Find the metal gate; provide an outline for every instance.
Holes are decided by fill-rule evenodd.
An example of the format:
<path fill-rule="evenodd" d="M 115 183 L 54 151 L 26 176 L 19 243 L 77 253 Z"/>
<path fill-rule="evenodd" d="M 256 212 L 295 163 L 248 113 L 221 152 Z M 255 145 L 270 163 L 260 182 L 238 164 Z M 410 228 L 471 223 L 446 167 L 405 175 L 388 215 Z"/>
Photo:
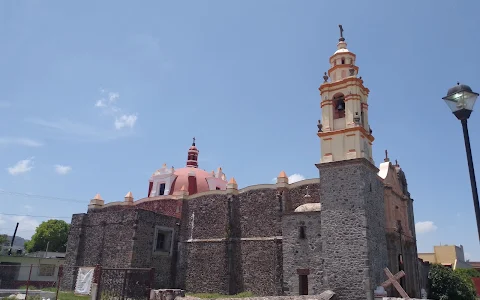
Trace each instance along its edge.
<path fill-rule="evenodd" d="M 153 287 L 155 272 L 154 268 L 105 268 L 97 266 L 95 270 L 94 281 L 98 284 L 97 289 L 96 300 L 126 300 L 148 300 L 150 295 L 150 291 Z"/>

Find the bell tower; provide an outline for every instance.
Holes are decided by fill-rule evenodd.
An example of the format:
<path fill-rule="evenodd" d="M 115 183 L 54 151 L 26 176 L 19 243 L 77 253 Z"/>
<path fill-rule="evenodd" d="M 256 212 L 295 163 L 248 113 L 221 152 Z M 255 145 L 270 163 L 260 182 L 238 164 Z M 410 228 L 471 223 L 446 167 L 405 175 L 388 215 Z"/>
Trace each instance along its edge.
<path fill-rule="evenodd" d="M 372 142 L 374 141 L 368 120 L 368 101 L 369 89 L 364 86 L 362 78 L 358 76 L 359 68 L 356 64 L 356 55 L 347 49 L 347 45 L 343 36 L 343 28 L 340 24 L 340 36 L 336 52 L 329 58 L 330 68 L 323 77 L 324 81 L 319 88 L 321 99 L 322 120 L 319 129 L 318 135 L 321 140 L 321 159 L 320 163 L 325 163 L 360 158 L 365 158 L 374 164 L 372 156 Z"/>

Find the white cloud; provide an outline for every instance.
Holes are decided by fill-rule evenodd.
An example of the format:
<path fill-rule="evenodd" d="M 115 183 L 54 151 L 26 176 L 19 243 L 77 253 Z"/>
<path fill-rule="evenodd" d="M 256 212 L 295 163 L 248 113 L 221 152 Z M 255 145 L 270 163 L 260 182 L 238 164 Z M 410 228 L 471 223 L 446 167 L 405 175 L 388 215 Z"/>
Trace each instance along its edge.
<path fill-rule="evenodd" d="M 137 119 L 137 114 L 128 114 L 122 113 L 122 109 L 116 105 L 117 102 L 120 96 L 118 92 L 109 92 L 105 89 L 101 89 L 101 93 L 107 95 L 96 101 L 95 107 L 100 108 L 104 114 L 114 116 L 114 125 L 117 130 L 125 128 L 132 128 L 135 126 Z"/>
<path fill-rule="evenodd" d="M 40 225 L 39 221 L 31 217 L 25 216 L 8 216 L 0 214 L 0 224 L 2 229 L 0 232 L 1 233 L 12 235 L 15 229 L 16 223 L 20 223 L 19 224 L 18 230 L 16 235 L 25 239 L 30 239 L 35 232 L 36 228 Z"/>
<path fill-rule="evenodd" d="M 115 119 L 115 123 L 114 124 L 116 129 L 119 130 L 125 127 L 132 128 L 133 128 L 137 120 L 137 116 L 132 114 L 133 115 L 123 115 Z"/>
<path fill-rule="evenodd" d="M 296 182 L 300 181 L 305 180 L 305 177 L 303 175 L 299 174 L 292 174 L 292 175 L 288 177 L 289 181 L 290 184 Z"/>
<path fill-rule="evenodd" d="M 65 175 L 71 171 L 72 169 L 72 167 L 71 166 L 59 165 L 55 165 L 54 168 L 55 168 L 55 172 L 61 175 Z"/>
<path fill-rule="evenodd" d="M 13 145 L 17 145 L 29 147 L 40 147 L 44 145 L 40 142 L 32 139 L 26 138 L 20 138 L 4 137 L 0 137 L 0 145 L 6 146 Z"/>
<path fill-rule="evenodd" d="M 106 129 L 98 128 L 85 123 L 73 122 L 65 119 L 56 121 L 51 121 L 38 118 L 25 119 L 27 122 L 44 127 L 45 128 L 62 133 L 60 137 L 58 134 L 53 135 L 52 138 L 60 138 L 80 142 L 103 142 L 120 138 L 133 134 L 130 132 L 126 132 L 115 130 L 114 128 Z"/>
<path fill-rule="evenodd" d="M 432 232 L 436 231 L 436 230 L 438 227 L 431 221 L 421 221 L 423 222 L 418 222 L 415 224 L 415 228 L 416 232 L 420 234 Z"/>
<path fill-rule="evenodd" d="M 305 180 L 305 177 L 303 175 L 296 173 L 288 177 L 288 181 L 290 185 L 291 184 L 300 181 Z M 277 177 L 276 177 L 272 179 L 272 182 L 275 183 L 277 182 Z"/>
<path fill-rule="evenodd" d="M 18 161 L 14 166 L 6 168 L 11 175 L 16 175 L 29 172 L 30 171 L 33 169 L 33 156 L 32 158 Z"/>

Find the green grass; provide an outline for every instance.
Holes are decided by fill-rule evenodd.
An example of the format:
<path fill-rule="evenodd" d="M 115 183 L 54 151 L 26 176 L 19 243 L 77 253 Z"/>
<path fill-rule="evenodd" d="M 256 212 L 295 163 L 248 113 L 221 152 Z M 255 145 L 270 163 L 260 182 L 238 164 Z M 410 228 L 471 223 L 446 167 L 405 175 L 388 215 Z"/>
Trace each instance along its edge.
<path fill-rule="evenodd" d="M 205 299 L 209 299 L 228 298 L 241 298 L 254 297 L 253 293 L 246 291 L 248 292 L 243 292 L 233 295 L 227 295 L 216 293 L 187 293 L 187 296 Z"/>
<path fill-rule="evenodd" d="M 76 295 L 72 292 L 67 292 L 59 291 L 58 296 L 58 300 L 86 300 L 90 298 L 92 296 L 86 295 L 88 296 Z M 38 295 L 29 295 L 27 300 L 41 300 L 41 297 Z M 43 288 L 40 290 L 44 291 L 52 292 L 56 293 L 57 288 L 53 287 L 48 287 L 50 288 Z M 39 289 L 34 286 L 29 286 L 29 291 L 34 290 L 39 290 Z M 20 286 L 19 289 L 24 290 L 26 290 L 26 286 Z"/>

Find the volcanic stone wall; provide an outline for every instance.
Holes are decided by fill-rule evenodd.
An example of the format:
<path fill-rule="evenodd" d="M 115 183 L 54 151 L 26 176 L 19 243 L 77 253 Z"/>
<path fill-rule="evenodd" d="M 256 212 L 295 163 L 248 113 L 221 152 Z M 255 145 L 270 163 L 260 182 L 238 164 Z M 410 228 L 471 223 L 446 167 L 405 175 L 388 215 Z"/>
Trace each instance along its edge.
<path fill-rule="evenodd" d="M 325 164 L 319 164 L 321 189 L 320 194 L 322 201 L 322 224 L 321 228 L 323 257 L 324 261 L 324 288 L 333 290 L 343 299 L 364 299 L 369 297 L 376 286 L 380 284 L 382 280 L 383 269 L 387 264 L 387 257 L 385 233 L 384 200 L 383 184 L 377 174 L 376 168 L 364 158 Z"/>
<path fill-rule="evenodd" d="M 289 207 L 290 211 L 302 204 L 312 202 L 316 198 L 318 202 L 318 180 L 310 180 L 303 183 L 291 185 L 283 189 L 283 195 L 278 194 L 277 185 L 266 185 L 252 186 L 238 192 L 213 191 L 184 199 L 180 235 L 177 286 L 192 292 L 218 292 L 228 294 L 250 291 L 257 295 L 279 295 L 283 293 L 282 217 L 285 212 L 283 207 Z M 305 197 L 307 184 L 310 197 Z"/>
<path fill-rule="evenodd" d="M 161 225 L 175 228 L 176 218 L 160 215 L 153 212 L 128 208 L 122 210 L 118 210 L 96 211 L 92 210 L 85 214 L 73 215 L 68 241 L 64 272 L 62 283 L 63 288 L 70 290 L 74 289 L 76 274 L 79 266 L 91 267 L 99 265 L 105 268 L 156 268 L 157 282 L 161 287 L 170 285 L 171 281 L 172 257 L 152 258 L 154 233 L 155 225 Z"/>
<path fill-rule="evenodd" d="M 226 195 L 220 191 L 216 191 L 204 196 L 192 198 L 183 202 L 182 216 L 181 223 L 179 252 L 180 258 L 178 262 L 178 285 L 188 291 L 192 291 L 202 293 L 215 292 L 228 293 L 228 280 L 227 249 L 226 238 L 228 234 L 228 203 Z"/>
<path fill-rule="evenodd" d="M 130 260 L 132 256 L 133 245 L 132 241 L 133 231 L 133 226 L 135 219 L 135 210 L 118 210 L 120 211 L 103 212 L 73 215 L 71 225 L 67 246 L 64 274 L 62 285 L 65 289 L 73 289 L 74 287 L 77 268 L 74 266 L 90 266 L 101 265 L 105 267 L 118 268 L 126 268 L 130 266 Z"/>
<path fill-rule="evenodd" d="M 311 295 L 323 293 L 322 283 L 323 279 L 322 252 L 321 225 L 321 212 L 299 212 L 286 215 L 283 218 L 283 238 L 282 242 L 283 250 L 283 290 L 286 295 L 299 295 L 299 275 L 307 275 L 308 281 L 308 294 Z M 301 229 L 305 235 L 301 236 Z"/>
<path fill-rule="evenodd" d="M 132 237 L 133 241 L 133 253 L 131 263 L 131 268 L 155 268 L 155 275 L 154 288 L 172 288 L 175 284 L 174 280 L 176 267 L 175 263 L 177 255 L 176 254 L 179 225 L 178 219 L 170 216 L 160 215 L 150 211 L 138 210 L 136 212 L 135 222 L 133 226 L 134 230 Z M 155 231 L 156 226 L 161 226 L 167 228 L 173 229 L 172 244 L 172 250 L 169 254 L 159 253 L 154 253 L 153 246 Z"/>

